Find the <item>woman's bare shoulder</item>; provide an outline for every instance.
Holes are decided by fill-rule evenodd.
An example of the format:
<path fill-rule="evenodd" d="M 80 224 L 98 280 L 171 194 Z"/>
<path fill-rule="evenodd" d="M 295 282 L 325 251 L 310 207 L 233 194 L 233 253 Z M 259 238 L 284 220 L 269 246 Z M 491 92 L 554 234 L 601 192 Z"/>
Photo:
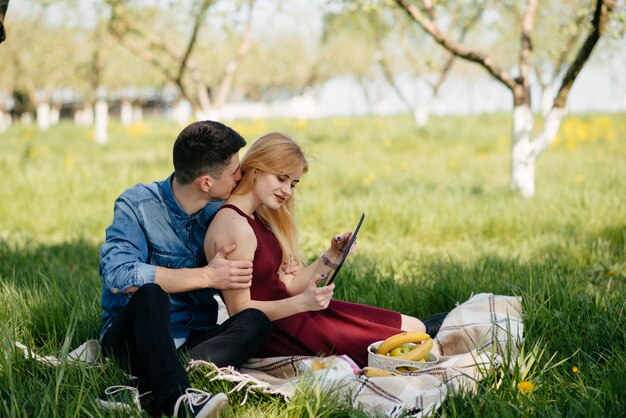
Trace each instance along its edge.
<path fill-rule="evenodd" d="M 254 237 L 254 233 L 246 218 L 245 218 L 234 210 L 229 208 L 223 208 L 214 217 L 209 226 L 209 233 L 212 234 L 223 235 L 235 238 L 245 238 Z"/>

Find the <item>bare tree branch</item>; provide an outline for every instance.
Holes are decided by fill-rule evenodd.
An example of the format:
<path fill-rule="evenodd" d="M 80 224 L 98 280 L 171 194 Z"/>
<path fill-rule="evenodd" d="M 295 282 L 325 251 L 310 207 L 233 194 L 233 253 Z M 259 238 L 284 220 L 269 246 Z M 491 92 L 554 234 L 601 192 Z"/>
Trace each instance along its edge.
<path fill-rule="evenodd" d="M 225 73 L 216 96 L 215 103 L 216 107 L 219 108 L 223 106 L 227 99 L 230 93 L 236 72 L 241 62 L 251 47 L 253 30 L 252 19 L 255 0 L 248 0 L 248 13 L 245 31 L 236 52 L 226 65 Z"/>
<path fill-rule="evenodd" d="M 447 50 L 459 57 L 472 62 L 479 64 L 495 78 L 501 82 L 512 91 L 514 92 L 516 87 L 516 81 L 508 74 L 494 63 L 491 57 L 481 52 L 471 50 L 460 44 L 444 36 L 439 30 L 435 22 L 427 17 L 416 7 L 408 0 L 396 0 L 397 5 L 406 12 L 408 16 L 427 32 L 434 40 Z"/>
<path fill-rule="evenodd" d="M 580 71 L 589 57 L 596 44 L 603 33 L 610 14 L 616 5 L 616 0 L 597 0 L 592 22 L 592 27 L 587 37 L 567 71 L 560 87 L 557 93 L 553 106 L 557 108 L 564 108 L 566 103 L 567 98 L 572 86 Z"/>
<path fill-rule="evenodd" d="M 199 10 L 196 14 L 196 19 L 195 17 L 192 33 L 188 42 L 188 44 L 179 65 L 179 69 L 177 77 L 177 84 L 182 83 L 182 79 L 184 75 L 187 63 L 197 40 L 197 36 L 200 28 L 208 10 L 208 8 L 212 5 L 213 1 L 211 0 L 204 0 L 200 6 Z"/>
<path fill-rule="evenodd" d="M 1 43 L 6 39 L 6 35 L 4 27 L 4 19 L 8 8 L 9 0 L 0 0 L 0 43 Z"/>

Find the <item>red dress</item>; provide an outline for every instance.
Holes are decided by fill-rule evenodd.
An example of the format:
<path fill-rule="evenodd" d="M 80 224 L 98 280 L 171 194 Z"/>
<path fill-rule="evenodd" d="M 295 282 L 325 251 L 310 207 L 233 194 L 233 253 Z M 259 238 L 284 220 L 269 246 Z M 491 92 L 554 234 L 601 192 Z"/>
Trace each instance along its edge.
<path fill-rule="evenodd" d="M 265 357 L 299 355 L 321 355 L 346 354 L 361 367 L 367 366 L 367 347 L 371 343 L 401 332 L 401 314 L 390 310 L 332 299 L 326 310 L 299 313 L 272 322 L 272 330 L 266 342 L 257 353 L 257 357 Z M 274 234 L 257 218 L 251 218 L 235 206 L 226 204 L 221 208 L 231 208 L 247 219 L 255 234 L 257 241 L 257 248 L 254 255 L 251 294 L 252 300 L 273 301 L 291 297 L 284 284 L 279 278 L 278 272 L 282 262 L 282 251 Z"/>

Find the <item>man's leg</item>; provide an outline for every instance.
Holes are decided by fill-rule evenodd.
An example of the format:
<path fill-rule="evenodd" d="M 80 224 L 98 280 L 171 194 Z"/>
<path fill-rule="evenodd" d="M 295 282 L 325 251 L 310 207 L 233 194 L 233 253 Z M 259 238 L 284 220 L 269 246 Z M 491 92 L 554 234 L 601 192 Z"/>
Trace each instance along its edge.
<path fill-rule="evenodd" d="M 123 361 L 128 361 L 131 373 L 139 378 L 142 390 L 150 390 L 158 405 L 166 412 L 170 414 L 173 409 L 173 403 L 184 390 L 190 387 L 188 377 L 177 356 L 170 328 L 170 318 L 169 299 L 166 293 L 157 284 L 148 284 L 141 287 L 134 293 L 129 302 L 115 319 L 112 325 L 107 331 L 102 342 L 103 348 L 107 354 Z"/>
<path fill-rule="evenodd" d="M 187 350 L 191 359 L 211 361 L 219 367 L 228 366 L 238 367 L 255 354 L 266 340 L 271 330 L 271 322 L 264 313 L 256 309 L 247 309 L 231 317 L 222 324 L 211 330 L 192 333 L 184 346 Z"/>

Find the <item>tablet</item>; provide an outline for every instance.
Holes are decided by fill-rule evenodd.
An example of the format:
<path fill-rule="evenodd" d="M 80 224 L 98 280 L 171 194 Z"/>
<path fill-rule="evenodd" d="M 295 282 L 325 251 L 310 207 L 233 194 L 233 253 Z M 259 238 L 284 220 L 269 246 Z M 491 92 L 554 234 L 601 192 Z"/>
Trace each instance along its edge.
<path fill-rule="evenodd" d="M 326 285 L 331 284 L 334 280 L 345 261 L 349 253 L 352 246 L 356 240 L 358 233 L 364 219 L 364 212 L 360 218 L 347 243 L 343 248 L 341 257 L 335 268 L 328 273 L 328 280 L 326 281 Z"/>

